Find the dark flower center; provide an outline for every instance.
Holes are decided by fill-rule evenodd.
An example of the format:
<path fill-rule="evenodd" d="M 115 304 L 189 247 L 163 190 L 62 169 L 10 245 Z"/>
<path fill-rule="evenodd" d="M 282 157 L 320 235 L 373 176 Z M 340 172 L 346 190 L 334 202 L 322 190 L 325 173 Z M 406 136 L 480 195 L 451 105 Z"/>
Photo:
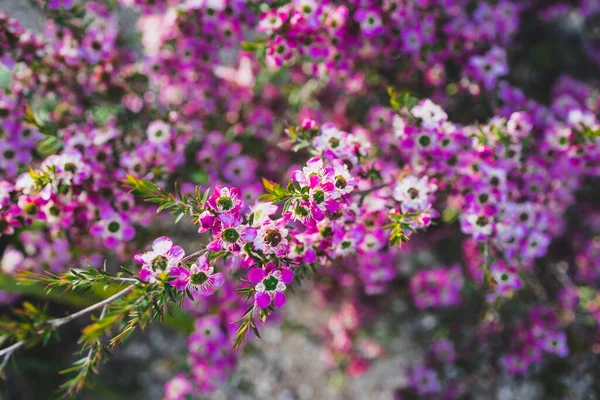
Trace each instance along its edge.
<path fill-rule="evenodd" d="M 8 150 L 4 152 L 4 157 L 9 160 L 14 158 L 15 156 L 15 152 L 11 150 Z"/>
<path fill-rule="evenodd" d="M 114 233 L 118 232 L 120 228 L 120 224 L 118 222 L 114 221 L 113 221 L 108 224 L 108 231 L 112 233 Z"/>
<path fill-rule="evenodd" d="M 152 260 L 152 262 L 151 266 L 154 271 L 161 271 L 166 269 L 168 264 L 168 263 L 167 259 L 163 256 L 159 255 Z"/>
<path fill-rule="evenodd" d="M 484 216 L 481 216 L 477 219 L 476 224 L 481 227 L 486 226 L 489 222 L 488 218 Z"/>
<path fill-rule="evenodd" d="M 272 291 L 276 289 L 278 283 L 279 283 L 278 279 L 271 275 L 267 278 L 263 280 L 263 283 L 267 291 Z"/>
<path fill-rule="evenodd" d="M 333 231 L 331 227 L 327 226 L 323 228 L 320 233 L 321 233 L 322 237 L 327 238 L 332 237 L 333 235 Z"/>
<path fill-rule="evenodd" d="M 71 162 L 67 163 L 64 166 L 65 171 L 72 173 L 75 173 L 76 171 L 76 167 L 74 163 L 69 163 Z"/>
<path fill-rule="evenodd" d="M 416 199 L 419 195 L 419 190 L 415 188 L 409 188 L 407 191 L 407 193 L 409 196 L 411 200 L 412 200 Z"/>
<path fill-rule="evenodd" d="M 37 212 L 37 207 L 36 205 L 32 203 L 28 203 L 24 208 L 24 212 L 29 215 L 35 215 Z"/>
<path fill-rule="evenodd" d="M 344 189 L 347 185 L 347 181 L 341 176 L 337 176 L 336 179 L 335 183 L 335 187 L 339 189 Z"/>
<path fill-rule="evenodd" d="M 297 206 L 294 210 L 295 214 L 299 216 L 304 217 L 308 216 L 309 214 L 308 210 L 305 207 L 301 206 Z"/>
<path fill-rule="evenodd" d="M 230 197 L 225 196 L 221 196 L 217 201 L 217 205 L 222 209 L 226 211 L 230 210 L 233 206 L 233 202 Z"/>
<path fill-rule="evenodd" d="M 351 247 L 352 243 L 349 241 L 343 241 L 341 244 L 342 249 L 346 249 L 350 247 Z"/>
<path fill-rule="evenodd" d="M 526 213 L 522 213 L 519 218 L 520 220 L 520 221 L 524 222 L 528 220 L 529 219 L 529 215 Z"/>
<path fill-rule="evenodd" d="M 323 191 L 319 190 L 318 190 L 314 192 L 313 197 L 315 201 L 317 204 L 321 204 L 325 199 L 325 195 Z"/>
<path fill-rule="evenodd" d="M 190 282 L 193 284 L 197 285 L 201 285 L 205 283 L 208 279 L 208 278 L 207 274 L 203 272 L 198 272 L 200 273 L 193 274 L 190 278 Z"/>
<path fill-rule="evenodd" d="M 329 140 L 329 144 L 331 147 L 332 148 L 337 148 L 340 144 L 340 142 L 338 138 L 332 138 L 330 139 Z"/>
<path fill-rule="evenodd" d="M 232 243 L 236 242 L 239 238 L 240 236 L 236 229 L 232 228 L 228 228 L 224 230 L 222 235 L 223 239 L 227 242 Z"/>
<path fill-rule="evenodd" d="M 429 145 L 431 142 L 431 138 L 430 140 L 429 136 L 424 135 L 419 138 L 418 141 L 420 145 L 425 147 Z"/>
<path fill-rule="evenodd" d="M 481 194 L 479 197 L 480 204 L 481 203 L 486 203 L 489 199 L 489 195 L 487 194 Z"/>
<path fill-rule="evenodd" d="M 269 230 L 266 234 L 264 238 L 265 242 L 271 246 L 276 246 L 282 241 L 282 237 L 278 230 Z"/>
<path fill-rule="evenodd" d="M 502 281 L 507 281 L 509 277 L 508 274 L 504 273 L 503 272 L 500 277 Z"/>

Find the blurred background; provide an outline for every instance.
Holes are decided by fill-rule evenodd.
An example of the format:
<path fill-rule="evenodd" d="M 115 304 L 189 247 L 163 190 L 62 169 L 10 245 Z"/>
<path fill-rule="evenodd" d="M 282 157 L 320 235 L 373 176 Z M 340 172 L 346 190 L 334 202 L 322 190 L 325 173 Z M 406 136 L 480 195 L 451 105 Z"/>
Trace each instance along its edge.
<path fill-rule="evenodd" d="M 433 328 L 439 321 L 436 314 L 425 312 L 415 313 L 407 293 L 392 293 L 385 311 L 377 315 L 367 330 L 387 348 L 387 353 L 364 375 L 350 379 L 345 375 L 329 368 L 323 354 L 323 340 L 317 328 L 326 322 L 331 313 L 311 304 L 310 290 L 305 288 L 289 298 L 283 322 L 265 327 L 262 341 L 254 340 L 248 345 L 236 371 L 226 385 L 207 399 L 391 399 L 395 390 L 406 382 L 406 367 L 422 358 L 428 343 L 421 339 L 420 332 Z M 529 97 L 544 102 L 548 101 L 552 84 L 563 71 L 583 81 L 599 79 L 598 67 L 586 57 L 584 49 L 590 46 L 600 46 L 600 16 L 585 18 L 567 15 L 552 25 L 543 24 L 532 17 L 524 23 L 509 54 L 511 76 L 510 81 L 522 88 Z M 100 375 L 94 379 L 94 386 L 80 395 L 81 399 L 161 399 L 164 383 L 171 378 L 185 357 L 187 335 L 167 325 L 163 326 L 154 325 L 144 332 L 137 332 L 127 344 L 115 350 L 109 361 L 102 365 Z M 0 400 L 49 399 L 62 379 L 57 372 L 69 366 L 78 347 L 75 343 L 86 319 L 82 319 L 61 328 L 61 341 L 23 351 L 11 360 L 5 380 L 0 383 Z M 472 397 L 478 399 L 546 399 L 543 383 L 510 377 L 490 387 L 488 377 L 493 367 L 478 372 L 479 379 L 471 387 Z M 596 399 L 600 389 L 600 367 L 595 370 L 576 370 L 562 371 L 562 384 L 570 387 L 569 399 Z M 447 107 L 452 120 L 459 122 L 483 121 L 491 116 L 491 111 L 458 96 Z M 25 27 L 40 31 L 41 23 L 38 13 L 24 0 L 0 0 L 0 10 L 19 20 Z M 428 250 L 413 255 L 402 268 L 409 272 L 418 265 L 456 258 L 461 247 L 449 242 L 435 254 Z M 51 314 L 59 316 L 85 306 L 80 298 L 46 298 L 40 292 L 23 295 L 23 299 L 48 302 Z M 167 233 L 190 252 L 194 247 L 195 227 L 183 224 L 175 228 L 170 224 L 154 227 Z M 122 17 L 122 24 L 129 29 L 135 25 L 136 14 L 127 12 Z M 590 200 L 598 199 L 598 193 L 581 193 Z M 599 190 L 598 181 L 589 185 Z M 3 304 L 0 314 L 8 311 Z"/>

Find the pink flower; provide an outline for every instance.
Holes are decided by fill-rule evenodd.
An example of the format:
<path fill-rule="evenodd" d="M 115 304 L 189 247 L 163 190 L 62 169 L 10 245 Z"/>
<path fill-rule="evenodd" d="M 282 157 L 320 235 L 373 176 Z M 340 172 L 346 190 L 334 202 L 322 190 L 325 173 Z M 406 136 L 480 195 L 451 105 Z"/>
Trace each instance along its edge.
<path fill-rule="evenodd" d="M 192 384 L 183 374 L 179 374 L 165 384 L 164 390 L 165 394 L 165 400 L 184 400 L 186 396 L 192 391 Z"/>
<path fill-rule="evenodd" d="M 234 213 L 239 211 L 243 207 L 243 203 L 240 189 L 236 188 L 229 188 L 216 185 L 212 196 L 208 199 L 207 204 L 211 209 L 218 213 Z"/>
<path fill-rule="evenodd" d="M 283 257 L 289 252 L 289 246 L 287 238 L 288 234 L 288 230 L 285 227 L 285 222 L 281 220 L 277 222 L 271 220 L 267 220 L 259 229 L 254 243 L 254 248 L 261 251 L 265 254 L 274 254 L 278 257 Z"/>
<path fill-rule="evenodd" d="M 185 254 L 184 250 L 179 246 L 174 246 L 172 240 L 165 236 L 163 236 L 154 240 L 152 246 L 152 250 L 141 254 L 137 254 L 134 256 L 134 260 L 143 264 L 140 274 L 140 278 L 144 281 L 153 283 L 162 272 L 169 272 L 181 262 Z"/>
<path fill-rule="evenodd" d="M 41 221 L 46 220 L 46 215 L 43 211 L 42 207 L 46 202 L 40 197 L 32 197 L 23 195 L 18 198 L 18 205 L 22 212 L 24 218 L 27 224 L 29 224 L 36 220 Z"/>
<path fill-rule="evenodd" d="M 100 212 L 100 220 L 90 229 L 90 234 L 95 237 L 103 238 L 105 246 L 110 247 L 116 247 L 120 242 L 132 240 L 135 235 L 135 230 L 129 221 L 125 213 L 118 213 L 109 207 L 103 207 Z"/>
<path fill-rule="evenodd" d="M 236 253 L 240 251 L 246 243 L 254 241 L 256 234 L 256 229 L 242 224 L 242 218 L 239 214 L 229 213 L 223 213 L 225 214 L 220 214 L 213 230 L 213 236 L 214 240 L 207 245 L 208 250 L 216 251 L 225 250 Z"/>
<path fill-rule="evenodd" d="M 287 284 L 291 283 L 294 277 L 294 271 L 287 269 L 277 270 L 267 273 L 261 268 L 254 268 L 249 271 L 248 277 L 249 281 L 256 284 L 255 288 L 256 292 L 255 297 L 255 304 L 260 308 L 266 308 L 273 302 L 275 306 L 279 307 L 284 305 L 286 301 L 286 297 L 284 293 Z"/>
<path fill-rule="evenodd" d="M 171 276 L 176 277 L 177 278 L 169 283 L 181 291 L 192 289 L 196 291 L 201 295 L 206 296 L 213 294 L 216 289 L 221 287 L 225 281 L 222 273 L 214 273 L 214 267 L 209 265 L 207 257 L 202 254 L 189 269 L 180 265 L 172 269 Z"/>

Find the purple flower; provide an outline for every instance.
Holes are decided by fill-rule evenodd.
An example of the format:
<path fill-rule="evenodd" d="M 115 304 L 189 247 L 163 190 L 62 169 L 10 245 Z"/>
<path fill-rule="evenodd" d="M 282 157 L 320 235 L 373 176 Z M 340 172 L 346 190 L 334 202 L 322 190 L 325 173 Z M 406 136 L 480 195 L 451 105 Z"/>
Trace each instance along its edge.
<path fill-rule="evenodd" d="M 231 213 L 223 213 L 225 214 L 220 214 L 213 230 L 213 238 L 214 240 L 207 245 L 207 249 L 214 251 L 226 250 L 234 253 L 238 253 L 246 243 L 254 241 L 256 234 L 256 229 L 242 224 L 242 218 L 239 214 Z"/>
<path fill-rule="evenodd" d="M 193 387 L 191 382 L 182 374 L 179 374 L 166 383 L 164 387 L 165 400 L 184 400 L 187 395 L 192 392 Z"/>
<path fill-rule="evenodd" d="M 100 212 L 100 220 L 95 223 L 90 230 L 90 234 L 95 237 L 99 237 L 103 239 L 106 247 L 114 247 L 118 245 L 122 242 L 131 240 L 135 235 L 135 230 L 129 221 L 128 216 L 124 213 L 118 213 L 109 206 L 107 207 L 103 207 Z"/>
<path fill-rule="evenodd" d="M 278 257 L 283 257 L 289 252 L 289 246 L 287 238 L 288 234 L 288 231 L 285 227 L 285 221 L 281 220 L 277 222 L 268 219 L 258 230 L 256 238 L 254 241 L 254 248 L 261 251 L 265 254 L 274 254 Z"/>
<path fill-rule="evenodd" d="M 216 289 L 221 287 L 225 281 L 222 273 L 214 273 L 214 267 L 209 265 L 207 257 L 202 254 L 189 269 L 181 265 L 172 269 L 171 276 L 177 278 L 169 283 L 181 291 L 192 289 L 204 296 L 212 295 Z"/>
<path fill-rule="evenodd" d="M 284 293 L 287 284 L 291 283 L 294 277 L 294 272 L 288 269 L 276 270 L 268 273 L 261 268 L 254 268 L 249 271 L 248 277 L 249 281 L 256 284 L 255 303 L 260 308 L 267 308 L 272 302 L 275 306 L 279 307 L 284 305 L 286 301 L 286 297 Z"/>
<path fill-rule="evenodd" d="M 147 252 L 135 255 L 134 260 L 143 264 L 140 273 L 140 278 L 144 281 L 153 283 L 162 272 L 169 272 L 179 264 L 183 258 L 185 254 L 184 250 L 179 246 L 174 246 L 172 241 L 165 235 L 154 240 L 152 244 L 152 250 Z"/>
<path fill-rule="evenodd" d="M 207 201 L 207 205 L 214 211 L 218 213 L 236 213 L 243 207 L 243 203 L 240 189 L 223 187 L 220 185 L 216 185 L 213 193 Z"/>

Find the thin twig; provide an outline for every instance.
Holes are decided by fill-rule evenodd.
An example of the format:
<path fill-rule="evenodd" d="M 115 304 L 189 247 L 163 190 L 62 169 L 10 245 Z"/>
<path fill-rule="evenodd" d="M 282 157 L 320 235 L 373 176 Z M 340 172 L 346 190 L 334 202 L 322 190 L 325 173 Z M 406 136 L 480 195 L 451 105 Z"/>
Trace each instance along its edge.
<path fill-rule="evenodd" d="M 131 285 L 112 296 L 98 303 L 62 318 L 59 318 L 48 321 L 51 326 L 57 328 L 79 317 L 97 309 L 103 307 L 100 319 L 104 318 L 108 304 L 124 295 L 132 289 L 135 285 Z M 5 357 L 3 361 L 0 365 L 0 371 L 5 366 L 13 352 L 25 345 L 26 341 L 22 340 L 4 349 L 0 350 L 0 357 Z"/>
<path fill-rule="evenodd" d="M 182 263 L 188 261 L 196 256 L 199 256 L 208 251 L 210 250 L 206 249 L 202 249 L 202 250 L 195 252 L 185 257 L 181 260 Z"/>
<path fill-rule="evenodd" d="M 105 304 L 101 312 L 101 314 L 98 320 L 102 320 L 107 312 L 108 304 Z M 94 349 L 95 348 L 91 347 L 86 358 L 88 361 L 90 360 L 93 353 Z M 99 342 L 98 340 L 97 342 Z"/>
<path fill-rule="evenodd" d="M 0 357 L 5 356 L 5 360 L 3 361 L 2 366 L 3 366 L 8 362 L 8 358 L 10 358 L 11 354 L 26 343 L 24 340 L 20 340 L 22 341 L 17 342 L 10 346 L 4 349 L 0 350 Z"/>
<path fill-rule="evenodd" d="M 58 318 L 50 321 L 48 323 L 54 327 L 59 327 L 70 321 L 106 305 L 117 299 L 121 297 L 134 288 L 134 285 L 130 285 L 121 291 L 112 296 L 100 302 L 74 313 L 62 318 Z"/>

